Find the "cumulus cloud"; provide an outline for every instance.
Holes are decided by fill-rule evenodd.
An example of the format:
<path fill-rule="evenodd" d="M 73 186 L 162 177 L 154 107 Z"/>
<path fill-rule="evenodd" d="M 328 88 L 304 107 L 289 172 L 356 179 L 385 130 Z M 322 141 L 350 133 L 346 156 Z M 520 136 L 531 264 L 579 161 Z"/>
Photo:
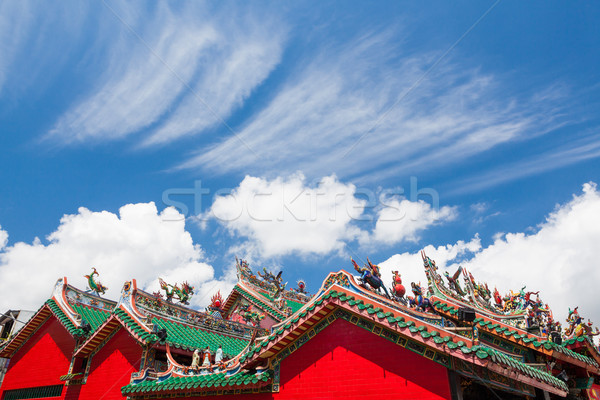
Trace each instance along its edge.
<path fill-rule="evenodd" d="M 436 248 L 429 246 L 425 248 L 428 255 L 434 259 L 440 267 L 447 266 L 452 272 L 460 264 L 468 268 L 478 280 L 487 281 L 492 287 L 496 285 L 501 292 L 520 289 L 525 284 L 529 290 L 540 291 L 540 296 L 554 311 L 555 318 L 564 320 L 568 309 L 580 305 L 580 313 L 600 325 L 600 308 L 594 295 L 600 278 L 597 245 L 600 241 L 600 194 L 595 183 L 585 183 L 581 194 L 573 196 L 571 201 L 557 207 L 533 233 L 512 233 L 497 235 L 491 245 L 482 249 L 478 237 L 466 243 L 462 242 Z M 405 282 L 425 280 L 419 253 L 403 253 L 394 256 L 380 264 L 390 281 L 390 270 L 398 269 L 406 277 Z M 465 262 L 458 262 L 462 258 Z"/>
<path fill-rule="evenodd" d="M 85 290 L 87 282 L 83 275 L 88 274 L 93 266 L 100 272 L 100 281 L 108 287 L 107 297 L 117 299 L 124 281 L 135 278 L 141 288 L 157 289 L 156 278 L 160 276 L 171 282 L 189 281 L 197 289 L 191 303 L 196 306 L 207 305 L 210 296 L 216 289 L 227 290 L 233 285 L 234 275 L 227 275 L 219 280 L 215 276 L 213 267 L 205 262 L 202 248 L 193 242 L 191 235 L 185 230 L 185 219 L 170 207 L 159 213 L 154 203 L 127 204 L 120 208 L 118 215 L 107 211 L 95 212 L 80 207 L 77 214 L 66 215 L 61 219 L 59 227 L 47 237 L 47 244 L 36 238 L 32 244 L 20 242 L 0 249 L 0 309 L 16 308 L 35 309 L 50 295 L 53 284 L 58 278 L 66 276 L 70 283 Z M 7 233 L 0 230 L 0 245 L 6 243 Z"/>
<path fill-rule="evenodd" d="M 385 207 L 379 210 L 376 225 L 373 234 L 373 240 L 387 244 L 393 244 L 405 241 L 417 242 L 419 238 L 419 233 L 432 225 L 452 220 L 458 215 L 455 207 L 444 206 L 438 209 L 434 208 L 428 203 L 422 200 L 414 201 L 410 201 L 406 199 L 387 199 L 385 202 Z"/>
<path fill-rule="evenodd" d="M 422 285 L 426 285 L 427 281 L 422 266 L 422 259 L 419 252 L 415 253 L 405 252 L 406 253 L 397 254 L 378 264 L 381 270 L 385 283 L 388 284 L 392 281 L 392 271 L 397 271 L 401 274 L 404 286 L 409 290 L 411 282 L 421 282 Z M 463 241 L 458 241 L 454 244 L 450 244 L 436 247 L 432 245 L 428 245 L 423 249 L 429 257 L 435 260 L 438 267 L 443 268 L 447 266 L 450 261 L 471 256 L 475 253 L 481 250 L 481 242 L 479 236 L 477 235 L 467 242 Z"/>
<path fill-rule="evenodd" d="M 1 250 L 7 245 L 8 241 L 8 233 L 2 229 L 0 225 L 0 250 Z"/>
<path fill-rule="evenodd" d="M 560 206 L 546 218 L 534 234 L 510 233 L 497 237 L 493 244 L 479 252 L 465 265 L 480 279 L 499 284 L 498 288 L 507 291 L 509 288 L 515 290 L 526 284 L 529 290 L 541 290 L 542 299 L 550 305 L 559 316 L 565 317 L 568 309 L 579 305 L 581 314 L 594 320 L 600 325 L 600 308 L 594 296 L 600 278 L 597 245 L 600 241 L 600 196 L 595 183 L 585 183 L 581 194 L 575 195 L 571 201 Z"/>
<path fill-rule="evenodd" d="M 295 253 L 310 253 L 322 255 L 342 250 L 345 240 L 352 240 L 363 233 L 351 223 L 354 219 L 362 217 L 366 201 L 355 197 L 356 186 L 342 183 L 334 176 L 325 177 L 314 185 L 308 184 L 303 175 L 297 174 L 285 179 L 280 177 L 270 180 L 256 177 L 246 176 L 237 188 L 229 195 L 217 196 L 208 212 L 202 218 L 216 219 L 232 233 L 245 237 L 258 247 L 262 256 L 268 257 Z"/>

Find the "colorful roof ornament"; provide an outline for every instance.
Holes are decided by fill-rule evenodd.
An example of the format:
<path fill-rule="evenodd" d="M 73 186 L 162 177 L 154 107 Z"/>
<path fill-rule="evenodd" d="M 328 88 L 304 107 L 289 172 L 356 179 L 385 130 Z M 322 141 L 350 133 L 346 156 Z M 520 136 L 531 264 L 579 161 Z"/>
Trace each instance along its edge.
<path fill-rule="evenodd" d="M 88 281 L 88 286 L 90 290 L 91 291 L 95 292 L 98 296 L 105 293 L 108 288 L 100 283 L 100 282 L 95 280 L 94 276 L 99 276 L 99 274 L 94 266 L 93 268 L 92 266 L 92 273 L 88 275 L 84 275 L 84 276 Z"/>
<path fill-rule="evenodd" d="M 575 307 L 572 311 L 569 307 L 569 311 L 568 316 L 566 320 L 569 324 L 565 331 L 566 340 L 574 338 L 584 337 L 582 336 L 592 337 L 600 334 L 600 331 L 597 326 L 594 332 L 593 327 L 592 329 L 593 323 L 589 319 L 586 324 L 583 319 L 578 312 L 578 307 Z"/>
<path fill-rule="evenodd" d="M 359 272 L 360 276 L 361 285 L 365 288 L 369 287 L 375 292 L 379 293 L 379 289 L 383 289 L 383 291 L 388 298 L 391 298 L 383 282 L 379 268 L 377 265 L 373 265 L 367 257 L 367 263 L 361 268 L 351 257 L 351 261 L 356 271 Z"/>
<path fill-rule="evenodd" d="M 165 291 L 166 299 L 168 302 L 172 302 L 175 296 L 180 303 L 187 305 L 189 304 L 189 299 L 193 296 L 194 292 L 194 287 L 185 282 L 181 284 L 180 288 L 178 284 L 172 285 L 167 283 L 161 278 L 159 278 L 160 289 Z"/>
<path fill-rule="evenodd" d="M 297 288 L 291 288 L 291 290 L 297 293 L 304 294 L 302 295 L 307 295 L 308 293 L 306 289 L 306 285 L 305 281 L 301 279 L 297 281 Z"/>

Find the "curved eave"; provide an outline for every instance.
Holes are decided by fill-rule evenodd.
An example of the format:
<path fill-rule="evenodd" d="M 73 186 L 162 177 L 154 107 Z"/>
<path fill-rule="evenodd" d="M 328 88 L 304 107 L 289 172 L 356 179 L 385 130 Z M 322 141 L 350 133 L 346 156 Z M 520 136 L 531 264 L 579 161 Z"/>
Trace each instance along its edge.
<path fill-rule="evenodd" d="M 53 299 L 49 299 L 44 304 L 29 320 L 0 350 L 0 357 L 10 358 L 50 317 L 54 317 L 67 331 L 73 337 L 84 335 L 82 331 L 76 327 Z"/>
<path fill-rule="evenodd" d="M 539 353 L 553 357 L 559 360 L 564 361 L 593 373 L 600 374 L 599 364 L 593 359 L 570 351 L 566 348 L 552 343 L 540 336 L 534 335 L 499 321 L 494 320 L 484 315 L 480 315 L 478 310 L 474 310 L 476 315 L 473 325 L 482 330 L 509 342 L 531 349 Z M 457 315 L 458 309 L 434 296 L 435 300 L 432 304 L 439 313 L 448 317 L 456 319 Z M 557 349 L 565 349 L 562 351 Z"/>
<path fill-rule="evenodd" d="M 119 328 L 122 324 L 120 320 L 114 315 L 111 315 L 85 342 L 81 344 L 79 348 L 74 352 L 74 357 L 86 357 L 91 353 L 100 345 L 104 342 L 104 341 L 114 330 Z"/>

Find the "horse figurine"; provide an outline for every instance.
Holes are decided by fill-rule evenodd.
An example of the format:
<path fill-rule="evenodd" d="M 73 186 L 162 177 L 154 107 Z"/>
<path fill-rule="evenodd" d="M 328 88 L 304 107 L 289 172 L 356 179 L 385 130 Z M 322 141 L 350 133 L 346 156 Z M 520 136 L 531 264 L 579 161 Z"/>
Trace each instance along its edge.
<path fill-rule="evenodd" d="M 362 282 L 361 286 L 366 287 L 365 285 L 367 284 L 376 291 L 379 292 L 379 288 L 384 290 L 386 297 L 391 298 L 385 286 L 382 281 L 378 266 L 373 264 L 367 259 L 368 263 L 364 267 L 360 267 L 351 257 L 351 261 L 354 266 L 354 269 L 361 274 L 360 278 Z"/>
<path fill-rule="evenodd" d="M 84 277 L 88 279 L 88 285 L 91 291 L 94 291 L 99 297 L 100 295 L 101 294 L 105 294 L 105 291 L 109 289 L 108 288 L 100 283 L 95 281 L 94 276 L 99 276 L 98 272 L 97 272 L 96 268 L 92 267 L 92 273 L 89 275 L 84 275 Z"/>
<path fill-rule="evenodd" d="M 411 289 L 415 297 L 409 296 L 409 306 L 421 309 L 421 310 L 425 311 L 429 310 L 434 311 L 434 309 L 429 299 L 423 296 L 422 291 L 420 284 L 416 284 L 415 282 L 411 282 Z"/>

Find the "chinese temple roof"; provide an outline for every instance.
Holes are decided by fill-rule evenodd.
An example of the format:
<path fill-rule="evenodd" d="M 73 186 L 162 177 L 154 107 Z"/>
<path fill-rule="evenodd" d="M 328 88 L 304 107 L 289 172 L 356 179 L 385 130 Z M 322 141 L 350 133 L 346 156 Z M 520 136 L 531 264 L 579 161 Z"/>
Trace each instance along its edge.
<path fill-rule="evenodd" d="M 167 332 L 167 338 L 166 342 L 172 347 L 192 351 L 196 349 L 209 347 L 212 352 L 216 351 L 219 345 L 221 345 L 225 356 L 232 357 L 240 353 L 249 344 L 249 339 L 235 337 L 219 334 L 208 330 L 198 329 L 197 327 L 160 318 L 153 318 L 152 323 L 159 328 L 165 328 Z"/>
<path fill-rule="evenodd" d="M 52 296 L 44 304 L 16 334 L 0 348 L 0 356 L 8 357 L 26 341 L 50 316 L 54 316 L 71 336 L 78 338 L 83 337 L 88 333 L 83 329 L 84 322 L 90 323 L 91 332 L 104 323 L 110 315 L 110 311 L 116 303 L 82 291 L 67 284 L 67 278 L 57 280 Z"/>
<path fill-rule="evenodd" d="M 316 294 L 309 296 L 303 286 L 296 290 L 288 290 L 281 277 L 265 270 L 256 277 L 246 262 L 238 262 L 238 282 L 225 302 L 218 294 L 206 312 L 197 311 L 156 294 L 150 294 L 138 289 L 135 280 L 125 282 L 119 300 L 115 302 L 81 291 L 68 285 L 65 278 L 58 281 L 52 296 L 20 331 L 0 347 L 0 356 L 9 357 L 28 340 L 48 318 L 55 317 L 77 341 L 75 356 L 87 356 L 103 345 L 117 329 L 124 328 L 142 345 L 151 344 L 166 354 L 166 370 L 154 371 L 149 364 L 132 377 L 132 383 L 122 388 L 122 393 L 133 398 L 149 396 L 164 397 L 217 394 L 257 393 L 278 386 L 279 375 L 275 373 L 280 362 L 336 320 L 346 321 L 466 376 L 486 375 L 497 377 L 492 384 L 516 393 L 525 394 L 536 388 L 565 397 L 569 390 L 566 382 L 558 377 L 561 370 L 553 368 L 556 362 L 578 376 L 600 376 L 600 355 L 587 334 L 573 333 L 561 345 L 539 330 L 528 329 L 532 313 L 528 305 L 507 307 L 503 300 L 498 306 L 491 303 L 487 284 L 477 283 L 471 274 L 459 268 L 446 286 L 433 261 L 423 255 L 425 271 L 428 279 L 427 295 L 417 284 L 412 286 L 414 298 L 381 294 L 363 279 L 343 270 L 329 274 Z M 221 345 L 226 360 L 221 364 L 192 369 L 175 360 L 189 357 L 194 350 L 209 348 L 213 353 Z M 250 305 L 272 318 L 261 328 L 256 319 L 239 322 L 232 315 L 255 314 Z M 457 278 L 464 273 L 464 289 L 460 287 Z M 464 319 L 464 311 L 469 311 L 472 318 Z M 552 315 L 545 305 L 543 316 Z M 521 289 L 521 298 L 530 296 Z M 537 297 L 538 310 L 541 302 Z"/>
<path fill-rule="evenodd" d="M 149 394 L 155 394 L 184 393 L 191 396 L 205 394 L 212 394 L 207 392 L 216 392 L 213 394 L 234 394 L 258 392 L 263 387 L 269 385 L 272 379 L 273 372 L 268 370 L 260 374 L 255 374 L 248 371 L 241 371 L 237 374 L 229 375 L 224 372 L 212 374 L 183 377 L 170 377 L 162 381 L 146 380 L 139 384 L 131 384 L 122 388 L 122 393 L 133 398 L 146 396 Z"/>
<path fill-rule="evenodd" d="M 568 390 L 565 383 L 546 372 L 536 369 L 485 346 L 474 346 L 467 344 L 468 340 L 439 326 L 414 318 L 408 313 L 403 313 L 379 302 L 355 283 L 352 276 L 343 271 L 330 275 L 331 282 L 345 282 L 344 287 L 335 283 L 333 288 L 327 288 L 305 309 L 277 327 L 270 335 L 252 346 L 240 357 L 240 362 L 247 367 L 269 357 L 278 357 L 288 351 L 290 345 L 307 340 L 336 318 L 330 313 L 335 309 L 343 309 L 351 313 L 337 313 L 342 317 L 376 334 L 422 354 L 429 352 L 431 358 L 439 360 L 449 366 L 452 358 L 493 369 L 498 373 L 510 376 L 518 375 L 530 381 L 535 386 L 561 394 Z M 307 331 L 306 326 L 314 327 Z"/>
<path fill-rule="evenodd" d="M 251 269 L 247 262 L 243 260 L 237 260 L 236 266 L 237 268 L 238 282 L 231 293 L 228 297 L 223 306 L 223 311 L 225 315 L 230 315 L 232 308 L 240 296 L 255 306 L 274 320 L 280 322 L 284 320 L 290 315 L 296 312 L 312 298 L 309 295 L 296 289 L 286 289 L 287 282 L 283 283 L 280 272 L 277 276 L 263 269 L 263 273 L 258 272 L 258 278 Z"/>

